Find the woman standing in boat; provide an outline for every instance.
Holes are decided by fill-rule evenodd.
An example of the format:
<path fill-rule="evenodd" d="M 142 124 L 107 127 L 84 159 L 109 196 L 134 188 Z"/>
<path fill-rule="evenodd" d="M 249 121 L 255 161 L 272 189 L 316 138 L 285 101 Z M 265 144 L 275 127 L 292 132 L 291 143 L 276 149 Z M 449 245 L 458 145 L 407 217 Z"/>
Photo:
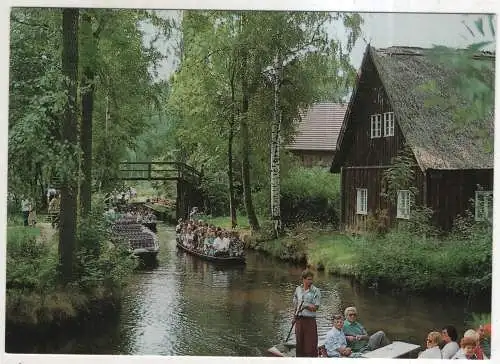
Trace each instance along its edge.
<path fill-rule="evenodd" d="M 296 357 L 317 357 L 318 349 L 318 340 L 316 320 L 316 313 L 319 307 L 321 295 L 319 289 L 312 284 L 314 275 L 311 271 L 307 270 L 302 272 L 303 284 L 297 287 L 294 294 L 293 299 L 296 314 L 294 318 L 296 339 Z"/>

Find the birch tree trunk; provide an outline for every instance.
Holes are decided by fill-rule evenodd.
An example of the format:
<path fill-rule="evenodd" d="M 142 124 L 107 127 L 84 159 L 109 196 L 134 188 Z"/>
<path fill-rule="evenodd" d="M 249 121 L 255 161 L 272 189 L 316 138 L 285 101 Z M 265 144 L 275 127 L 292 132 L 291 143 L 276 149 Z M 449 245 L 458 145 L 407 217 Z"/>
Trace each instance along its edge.
<path fill-rule="evenodd" d="M 280 208 L 280 141 L 281 121 L 282 113 L 281 115 L 280 92 L 283 64 L 279 50 L 275 58 L 274 73 L 274 115 L 271 127 L 271 132 L 270 185 L 271 218 L 273 223 L 274 231 L 276 239 L 281 234 L 282 226 Z"/>

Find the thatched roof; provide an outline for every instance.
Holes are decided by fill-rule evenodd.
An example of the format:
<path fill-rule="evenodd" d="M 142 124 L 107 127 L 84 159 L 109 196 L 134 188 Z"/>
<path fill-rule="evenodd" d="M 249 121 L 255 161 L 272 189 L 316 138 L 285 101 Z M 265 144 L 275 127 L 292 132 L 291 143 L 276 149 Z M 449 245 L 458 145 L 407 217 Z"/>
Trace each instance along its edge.
<path fill-rule="evenodd" d="M 485 120 L 466 119 L 466 124 L 457 123 L 457 113 L 467 109 L 466 99 L 454 83 L 458 75 L 454 67 L 450 67 L 439 58 L 438 50 L 404 47 L 393 47 L 385 49 L 378 49 L 368 46 L 363 65 L 370 58 L 373 62 L 393 108 L 396 119 L 407 143 L 411 147 L 422 170 L 430 169 L 478 169 L 493 168 L 493 130 L 494 126 L 493 115 Z M 494 79 L 494 55 L 484 53 L 469 57 L 483 74 Z M 346 122 L 350 119 L 346 117 Z"/>
<path fill-rule="evenodd" d="M 297 132 L 290 144 L 284 147 L 289 150 L 316 151 L 335 151 L 337 147 L 337 140 L 344 118 L 345 112 L 347 108 L 347 104 L 328 102 L 314 103 L 303 113 L 301 113 L 301 119 L 298 123 L 297 128 Z"/>

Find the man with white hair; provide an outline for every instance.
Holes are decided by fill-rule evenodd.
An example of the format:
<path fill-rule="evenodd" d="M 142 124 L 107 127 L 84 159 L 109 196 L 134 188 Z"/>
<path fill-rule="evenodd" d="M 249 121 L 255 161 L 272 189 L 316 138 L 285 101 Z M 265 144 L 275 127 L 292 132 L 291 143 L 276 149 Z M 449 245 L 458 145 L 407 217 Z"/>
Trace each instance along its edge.
<path fill-rule="evenodd" d="M 379 331 L 369 336 L 366 330 L 357 320 L 357 311 L 355 307 L 347 307 L 345 310 L 345 319 L 343 329 L 349 347 L 351 348 L 353 352 L 368 352 L 390 344 L 390 342 L 383 331 Z"/>

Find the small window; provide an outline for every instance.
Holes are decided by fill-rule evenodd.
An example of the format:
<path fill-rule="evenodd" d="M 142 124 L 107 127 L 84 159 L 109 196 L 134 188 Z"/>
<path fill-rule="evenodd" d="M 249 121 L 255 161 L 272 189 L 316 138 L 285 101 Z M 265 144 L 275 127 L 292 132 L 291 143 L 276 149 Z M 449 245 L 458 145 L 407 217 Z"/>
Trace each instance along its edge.
<path fill-rule="evenodd" d="M 405 219 L 409 219 L 410 217 L 410 191 L 408 190 L 398 190 L 397 203 L 397 218 Z"/>
<path fill-rule="evenodd" d="M 394 136 L 394 113 L 392 112 L 387 112 L 383 114 L 384 116 L 384 137 L 390 136 Z"/>
<path fill-rule="evenodd" d="M 382 124 L 381 119 L 381 114 L 373 114 L 375 115 L 371 115 L 371 138 L 377 138 L 381 137 L 381 128 Z"/>
<path fill-rule="evenodd" d="M 367 213 L 367 189 L 365 188 L 358 188 L 357 191 L 357 206 L 356 213 L 366 215 Z"/>
<path fill-rule="evenodd" d="M 493 209 L 493 195 L 492 191 L 475 191 L 475 221 L 492 221 Z"/>

